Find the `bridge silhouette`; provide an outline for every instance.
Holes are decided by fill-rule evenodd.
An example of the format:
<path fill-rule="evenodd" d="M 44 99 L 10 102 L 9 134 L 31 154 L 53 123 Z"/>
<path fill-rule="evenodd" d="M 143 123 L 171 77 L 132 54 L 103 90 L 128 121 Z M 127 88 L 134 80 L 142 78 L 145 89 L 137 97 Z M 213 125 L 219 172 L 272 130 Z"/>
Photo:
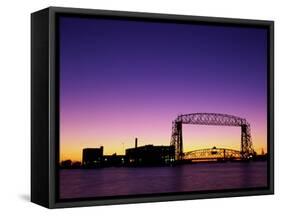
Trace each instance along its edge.
<path fill-rule="evenodd" d="M 221 161 L 230 160 L 234 160 L 241 159 L 241 155 L 240 151 L 236 150 L 223 148 L 219 148 L 213 147 L 214 148 L 202 149 L 191 151 L 184 153 L 183 158 L 185 160 L 195 161 L 198 160 L 223 160 Z"/>
<path fill-rule="evenodd" d="M 173 121 L 172 128 L 172 133 L 170 145 L 175 147 L 175 159 L 179 161 L 180 160 L 192 160 L 217 159 L 222 158 L 229 159 L 233 158 L 245 160 L 249 159 L 255 153 L 253 147 L 251 135 L 250 125 L 245 118 L 235 116 L 226 114 L 214 113 L 192 113 L 190 114 L 180 115 Z M 215 147 L 211 149 L 201 149 L 184 153 L 183 150 L 183 145 L 182 124 L 208 125 L 227 126 L 232 126 L 241 127 L 241 144 L 240 151 L 232 149 L 217 148 Z"/>

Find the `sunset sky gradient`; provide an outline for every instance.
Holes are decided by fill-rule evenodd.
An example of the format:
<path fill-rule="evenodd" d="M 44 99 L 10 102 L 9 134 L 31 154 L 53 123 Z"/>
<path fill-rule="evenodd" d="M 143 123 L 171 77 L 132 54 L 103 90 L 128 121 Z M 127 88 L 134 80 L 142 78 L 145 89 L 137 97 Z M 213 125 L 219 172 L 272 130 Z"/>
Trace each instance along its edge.
<path fill-rule="evenodd" d="M 104 146 L 104 154 L 124 154 L 125 149 L 134 146 L 134 138 L 139 137 L 139 145 L 151 144 L 158 145 L 170 145 L 172 122 L 179 114 L 185 114 L 197 112 L 210 112 L 230 114 L 245 118 L 251 125 L 253 144 L 256 151 L 260 153 L 262 147 L 266 153 L 267 121 L 267 33 L 266 29 L 235 27 L 183 24 L 85 18 L 60 17 L 60 46 L 60 160 L 70 159 L 81 161 L 82 148 Z M 216 146 L 236 149 L 240 150 L 241 132 L 239 127 L 231 127 L 192 125 L 184 125 L 183 129 L 184 145 L 184 151 L 192 150 Z"/>

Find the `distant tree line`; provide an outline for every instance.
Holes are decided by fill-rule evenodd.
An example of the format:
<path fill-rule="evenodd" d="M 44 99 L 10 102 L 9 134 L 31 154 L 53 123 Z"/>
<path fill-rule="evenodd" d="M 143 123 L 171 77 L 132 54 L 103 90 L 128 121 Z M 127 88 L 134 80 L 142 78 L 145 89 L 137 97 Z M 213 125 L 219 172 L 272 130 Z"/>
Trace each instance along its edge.
<path fill-rule="evenodd" d="M 69 159 L 67 160 L 65 160 L 61 161 L 60 166 L 62 168 L 66 168 L 64 169 L 70 168 L 68 169 L 73 168 L 81 168 L 82 165 L 81 162 L 77 161 L 73 161 Z"/>

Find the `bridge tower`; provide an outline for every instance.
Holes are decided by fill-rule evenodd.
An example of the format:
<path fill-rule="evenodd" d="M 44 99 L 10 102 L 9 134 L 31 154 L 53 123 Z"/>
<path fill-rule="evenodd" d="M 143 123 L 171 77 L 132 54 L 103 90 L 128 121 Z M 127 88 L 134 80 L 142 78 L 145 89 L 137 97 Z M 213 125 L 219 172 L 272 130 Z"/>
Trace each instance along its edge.
<path fill-rule="evenodd" d="M 176 122 L 176 125 L 178 133 L 178 154 L 179 158 L 177 159 L 182 160 L 183 156 L 183 142 L 182 127 L 182 122 Z"/>
<path fill-rule="evenodd" d="M 252 148 L 251 137 L 250 128 L 249 124 L 245 124 L 241 125 L 241 154 L 242 158 L 247 158 L 252 153 Z"/>

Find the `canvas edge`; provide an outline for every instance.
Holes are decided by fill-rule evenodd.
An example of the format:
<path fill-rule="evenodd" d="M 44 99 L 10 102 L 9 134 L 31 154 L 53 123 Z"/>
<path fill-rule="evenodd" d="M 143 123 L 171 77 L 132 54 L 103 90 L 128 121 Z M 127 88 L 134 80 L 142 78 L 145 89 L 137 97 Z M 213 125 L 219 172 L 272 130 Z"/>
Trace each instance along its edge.
<path fill-rule="evenodd" d="M 49 157 L 49 110 L 48 106 L 49 88 L 48 84 L 49 80 L 49 49 L 49 31 L 48 27 L 49 23 L 49 9 L 44 9 L 31 14 L 31 165 L 31 197 L 30 195 L 31 202 L 47 207 L 49 207 Z"/>

